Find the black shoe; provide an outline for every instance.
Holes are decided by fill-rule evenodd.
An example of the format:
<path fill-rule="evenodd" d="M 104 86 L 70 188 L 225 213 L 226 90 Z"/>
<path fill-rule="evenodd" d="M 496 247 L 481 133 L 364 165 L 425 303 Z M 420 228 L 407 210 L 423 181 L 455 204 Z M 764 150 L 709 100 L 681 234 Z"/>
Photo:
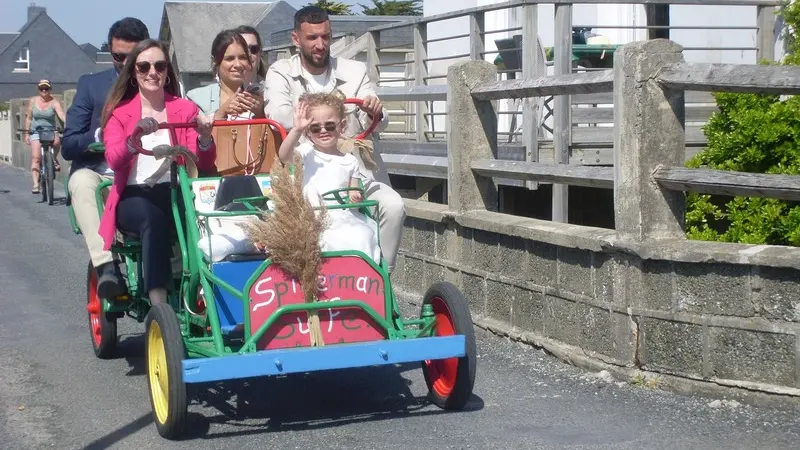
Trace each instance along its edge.
<path fill-rule="evenodd" d="M 125 283 L 118 271 L 115 264 L 111 262 L 102 265 L 96 268 L 98 276 L 98 285 L 97 289 L 99 297 L 109 300 L 112 300 L 119 296 L 127 294 Z"/>

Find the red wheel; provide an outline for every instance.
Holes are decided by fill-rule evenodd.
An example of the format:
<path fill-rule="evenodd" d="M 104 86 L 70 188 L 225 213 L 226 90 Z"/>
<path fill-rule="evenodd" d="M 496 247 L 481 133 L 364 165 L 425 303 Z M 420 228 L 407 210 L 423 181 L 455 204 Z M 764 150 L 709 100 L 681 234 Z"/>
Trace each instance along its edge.
<path fill-rule="evenodd" d="M 97 292 L 98 279 L 97 274 L 95 269 L 90 261 L 88 265 L 87 276 L 87 309 L 92 343 L 95 355 L 100 358 L 106 359 L 111 357 L 115 354 L 117 343 L 117 328 L 116 319 L 104 312 L 102 301 Z"/>
<path fill-rule="evenodd" d="M 425 295 L 423 305 L 428 304 L 432 306 L 436 322 L 434 335 L 439 336 L 464 335 L 466 342 L 466 356 L 435 360 L 428 360 L 423 362 L 422 366 L 424 375 L 431 399 L 438 406 L 444 409 L 460 409 L 464 407 L 471 397 L 476 373 L 476 348 L 473 325 L 467 301 L 461 292 L 451 283 L 441 282 L 433 285 Z"/>

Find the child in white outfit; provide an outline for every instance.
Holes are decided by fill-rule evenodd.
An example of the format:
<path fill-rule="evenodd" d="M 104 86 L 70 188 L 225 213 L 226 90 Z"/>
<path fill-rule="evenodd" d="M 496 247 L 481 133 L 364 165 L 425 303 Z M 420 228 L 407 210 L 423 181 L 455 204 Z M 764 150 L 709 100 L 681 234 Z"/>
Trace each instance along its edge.
<path fill-rule="evenodd" d="M 359 187 L 358 168 L 358 161 L 353 154 L 339 152 L 338 142 L 346 124 L 344 105 L 340 99 L 330 94 L 320 93 L 316 94 L 304 94 L 295 108 L 293 126 L 277 153 L 283 163 L 291 163 L 295 150 L 304 158 L 304 194 L 313 206 L 320 206 L 323 201 L 321 197 L 324 193 L 347 187 Z M 363 252 L 377 264 L 380 264 L 380 248 L 378 244 L 377 225 L 354 208 L 328 210 L 329 225 L 324 232 L 320 242 L 322 251 L 348 251 L 357 250 Z M 349 200 L 354 203 L 362 201 L 361 191 L 349 191 Z M 298 145 L 299 141 L 305 135 L 309 141 Z M 337 205 L 337 200 L 329 200 L 328 205 Z"/>

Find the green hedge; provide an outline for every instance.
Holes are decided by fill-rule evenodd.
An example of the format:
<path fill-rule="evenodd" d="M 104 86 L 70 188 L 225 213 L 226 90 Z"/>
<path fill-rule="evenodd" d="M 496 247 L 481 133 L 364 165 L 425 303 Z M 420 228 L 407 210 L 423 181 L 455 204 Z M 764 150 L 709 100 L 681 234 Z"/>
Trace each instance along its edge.
<path fill-rule="evenodd" d="M 792 97 L 782 100 L 779 96 L 746 94 L 716 93 L 715 98 L 720 111 L 712 116 L 705 127 L 708 147 L 689 161 L 686 166 L 757 173 L 800 174 L 800 98 Z M 687 234 L 690 239 L 746 243 L 800 246 L 800 203 L 761 198 L 708 196 L 691 193 L 687 195 Z M 795 31 L 800 23 L 800 2 L 793 2 L 784 6 L 780 12 L 786 24 L 787 56 L 783 64 L 795 64 L 800 61 Z"/>

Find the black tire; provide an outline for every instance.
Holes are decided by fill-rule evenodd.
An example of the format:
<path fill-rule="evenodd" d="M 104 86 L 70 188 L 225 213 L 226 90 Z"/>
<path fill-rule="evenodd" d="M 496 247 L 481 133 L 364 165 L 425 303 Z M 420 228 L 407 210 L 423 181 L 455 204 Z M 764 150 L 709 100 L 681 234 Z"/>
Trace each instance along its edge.
<path fill-rule="evenodd" d="M 424 296 L 423 305 L 432 304 L 436 316 L 437 326 L 434 335 L 464 335 L 466 342 L 465 356 L 433 361 L 423 361 L 422 366 L 424 377 L 429 390 L 429 396 L 432 402 L 441 408 L 451 410 L 462 409 L 471 398 L 475 380 L 477 355 L 474 331 L 471 315 L 466 298 L 455 286 L 448 282 L 438 282 L 430 287 Z"/>
<path fill-rule="evenodd" d="M 47 201 L 47 197 L 46 174 L 46 153 L 42 155 L 40 162 L 40 168 L 39 185 L 40 191 L 42 198 L 42 202 Z"/>
<path fill-rule="evenodd" d="M 102 301 L 98 295 L 97 290 L 98 279 L 96 271 L 90 260 L 88 265 L 86 287 L 87 285 L 87 308 L 90 334 L 94 352 L 97 357 L 103 359 L 108 359 L 116 356 L 117 344 L 117 327 L 116 318 L 105 312 L 103 312 Z"/>
<path fill-rule="evenodd" d="M 182 362 L 185 353 L 183 341 L 177 317 L 172 308 L 167 304 L 160 303 L 152 306 L 146 320 L 146 350 L 145 357 L 147 365 L 147 380 L 153 417 L 159 434 L 166 439 L 178 439 L 184 431 L 188 414 L 187 391 L 186 386 L 182 379 Z M 167 375 L 166 386 L 167 392 L 163 392 L 159 377 L 165 370 Z M 162 400 L 166 400 L 166 405 L 163 404 Z"/>
<path fill-rule="evenodd" d="M 46 188 L 48 204 L 52 206 L 54 199 L 53 190 L 54 192 L 54 163 L 53 159 L 54 155 L 49 145 L 45 154 L 45 159 L 46 163 L 45 168 Z"/>

